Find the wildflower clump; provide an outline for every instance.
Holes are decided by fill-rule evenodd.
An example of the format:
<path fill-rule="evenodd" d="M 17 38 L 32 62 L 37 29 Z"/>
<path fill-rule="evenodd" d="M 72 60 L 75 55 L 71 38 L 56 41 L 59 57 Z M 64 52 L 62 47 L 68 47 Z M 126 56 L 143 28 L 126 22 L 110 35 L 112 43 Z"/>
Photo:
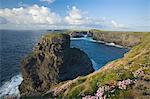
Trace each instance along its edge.
<path fill-rule="evenodd" d="M 135 81 L 130 79 L 125 80 L 119 81 L 118 81 L 116 85 L 111 85 L 99 87 L 98 90 L 97 90 L 95 95 L 88 95 L 81 98 L 84 99 L 106 99 L 107 96 L 109 96 L 109 94 L 114 93 L 116 89 L 120 89 L 121 90 L 125 89 L 130 85 L 135 83 Z"/>
<path fill-rule="evenodd" d="M 132 84 L 134 82 L 132 80 L 128 79 L 127 80 L 119 81 L 118 84 L 117 84 L 119 89 L 126 89 L 128 85 Z"/>

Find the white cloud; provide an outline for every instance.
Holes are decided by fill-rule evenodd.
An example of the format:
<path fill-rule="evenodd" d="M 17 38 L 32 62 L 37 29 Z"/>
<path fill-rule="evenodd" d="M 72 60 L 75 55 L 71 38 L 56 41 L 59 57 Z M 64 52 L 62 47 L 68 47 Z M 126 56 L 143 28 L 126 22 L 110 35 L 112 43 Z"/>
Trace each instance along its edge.
<path fill-rule="evenodd" d="M 116 28 L 121 28 L 125 26 L 122 24 L 117 23 L 116 21 L 112 20 L 111 22 L 113 27 Z"/>
<path fill-rule="evenodd" d="M 69 11 L 68 10 L 68 15 L 67 15 L 64 17 L 62 17 L 58 14 L 54 12 L 53 12 L 47 7 L 35 5 L 31 5 L 33 6 L 28 6 L 16 8 L 9 9 L 9 8 L 0 9 L 0 28 L 9 28 L 22 29 L 20 28 L 29 29 L 34 29 L 32 28 L 39 29 L 45 29 L 64 28 L 85 28 L 115 28 L 115 29 L 123 27 L 123 25 L 117 23 L 116 21 L 107 19 L 108 18 L 94 18 L 88 17 L 88 13 L 84 11 L 82 11 L 75 6 L 69 7 L 69 6 L 67 7 Z"/>
<path fill-rule="evenodd" d="M 88 18 L 86 17 L 84 17 L 84 13 L 79 10 L 76 6 L 74 6 L 70 9 L 69 14 L 69 15 L 65 17 L 65 22 L 67 22 L 69 24 L 74 25 L 78 25 L 85 24 L 86 23 Z M 68 6 L 67 8 L 69 8 Z"/>
<path fill-rule="evenodd" d="M 116 21 L 105 18 L 106 17 L 100 18 L 94 18 L 88 17 L 88 12 L 82 11 L 75 6 L 73 6 L 72 5 L 71 10 L 69 6 L 66 7 L 69 9 L 69 14 L 68 12 L 69 16 L 68 14 L 64 19 L 66 23 L 71 25 L 73 26 L 77 26 L 92 27 L 98 27 L 103 28 L 101 27 L 105 28 L 103 27 L 112 28 L 119 28 L 124 26 L 122 24 L 118 24 Z"/>
<path fill-rule="evenodd" d="M 50 4 L 54 2 L 56 0 L 39 0 L 42 2 L 46 2 Z"/>
<path fill-rule="evenodd" d="M 38 25 L 53 25 L 57 24 L 61 22 L 61 17 L 57 14 L 55 12 L 51 12 L 49 8 L 43 6 L 39 7 L 38 5 L 32 5 L 34 6 L 26 7 L 14 8 L 10 9 L 6 8 L 4 9 L 0 9 L 0 15 L 1 19 L 6 20 L 5 24 L 21 25 L 29 25 L 31 26 L 35 24 Z"/>

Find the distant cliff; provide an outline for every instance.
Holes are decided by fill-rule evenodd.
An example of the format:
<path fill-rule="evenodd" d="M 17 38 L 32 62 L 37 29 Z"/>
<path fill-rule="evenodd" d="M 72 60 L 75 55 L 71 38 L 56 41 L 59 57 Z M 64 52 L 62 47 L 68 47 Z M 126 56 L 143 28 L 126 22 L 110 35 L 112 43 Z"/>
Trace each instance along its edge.
<path fill-rule="evenodd" d="M 130 33 L 116 33 L 112 32 L 114 33 L 102 33 L 98 34 L 99 33 L 93 33 L 94 37 L 97 35 L 97 39 L 102 40 L 102 39 L 107 42 L 111 42 L 113 41 L 114 43 L 124 45 L 122 46 L 132 47 L 132 48 L 129 53 L 125 54 L 123 58 L 113 61 L 109 63 L 105 66 L 99 70 L 86 76 L 76 78 L 76 79 L 63 82 L 60 83 L 56 86 L 50 89 L 47 93 L 43 94 L 43 96 L 48 97 L 58 97 L 63 98 L 67 97 L 68 98 L 81 98 L 85 99 L 94 98 L 107 98 L 122 99 L 126 98 L 133 99 L 149 99 L 150 97 L 150 45 L 150 33 L 131 33 L 131 36 Z M 102 35 L 103 37 L 99 36 Z"/>
<path fill-rule="evenodd" d="M 88 31 L 75 30 L 69 30 L 65 32 L 66 34 L 70 35 L 71 38 L 77 38 L 84 37 L 84 35 L 86 35 Z"/>
<path fill-rule="evenodd" d="M 42 38 L 38 44 L 34 47 L 32 52 L 26 58 L 25 57 L 21 63 L 21 70 L 23 78 L 23 81 L 19 87 L 20 93 L 22 97 L 26 96 L 30 97 L 35 96 L 40 96 L 46 92 L 52 87 L 62 81 L 70 80 L 82 75 L 86 75 L 94 71 L 92 64 L 89 58 L 86 53 L 85 53 L 79 49 L 75 48 L 70 48 L 70 39 L 69 35 L 64 34 L 52 33 L 50 34 L 48 34 L 43 37 Z"/>
<path fill-rule="evenodd" d="M 142 37 L 143 39 L 143 34 L 147 34 L 143 32 L 144 33 L 136 32 L 127 32 L 111 31 L 104 31 L 94 29 L 87 31 L 75 30 L 65 31 L 67 32 L 65 33 L 70 35 L 70 37 L 75 38 L 85 37 L 83 36 L 86 35 L 93 38 L 94 40 L 107 42 L 108 43 L 112 43 L 123 46 L 123 47 L 130 48 L 134 46 L 139 44 L 141 40 Z"/>
<path fill-rule="evenodd" d="M 134 46 L 139 44 L 141 40 L 142 37 L 143 39 L 143 34 L 146 34 L 143 32 L 144 33 L 136 32 L 121 32 L 115 31 L 117 32 L 113 31 L 115 32 L 109 31 L 107 31 L 93 30 L 88 31 L 92 34 L 93 39 L 102 41 L 106 42 L 113 43 L 120 45 L 122 45 L 124 47 L 130 48 Z"/>

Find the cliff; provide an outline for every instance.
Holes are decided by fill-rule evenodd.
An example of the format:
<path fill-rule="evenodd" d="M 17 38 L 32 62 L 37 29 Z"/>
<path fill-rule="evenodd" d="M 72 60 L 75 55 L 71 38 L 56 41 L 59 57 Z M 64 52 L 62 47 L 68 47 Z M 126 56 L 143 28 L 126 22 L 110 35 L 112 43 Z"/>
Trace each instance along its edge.
<path fill-rule="evenodd" d="M 120 34 L 116 33 L 112 34 L 108 33 L 107 36 L 103 37 L 99 36 L 100 38 L 99 40 L 103 40 L 101 38 L 104 38 L 108 36 L 107 40 L 110 42 L 115 42 L 121 44 L 125 46 L 132 47 L 132 49 L 126 54 L 125 54 L 123 58 L 113 61 L 109 63 L 105 66 L 99 70 L 86 76 L 81 76 L 73 80 L 69 80 L 64 82 L 62 82 L 57 85 L 53 87 L 45 94 L 43 94 L 43 96 L 48 97 L 55 97 L 66 98 L 64 97 L 71 98 L 81 98 L 85 99 L 94 98 L 100 97 L 98 98 L 113 98 L 118 99 L 129 98 L 134 99 L 132 98 L 139 99 L 149 99 L 150 97 L 150 45 L 150 33 L 131 33 L 131 37 L 129 33 L 125 34 L 126 33 Z M 124 35 L 126 37 L 123 39 L 117 35 Z M 96 33 L 92 35 L 101 35 L 104 33 L 96 34 Z M 122 42 L 118 42 L 117 38 L 118 36 L 119 41 L 123 40 Z M 113 38 L 113 37 L 117 39 L 113 39 Z"/>
<path fill-rule="evenodd" d="M 85 53 L 79 49 L 75 48 L 70 48 L 70 39 L 69 35 L 64 34 L 52 33 L 51 34 L 47 34 L 44 36 L 42 38 L 38 44 L 34 47 L 32 52 L 26 57 L 25 57 L 21 63 L 21 70 L 23 78 L 23 81 L 19 87 L 21 97 L 25 97 L 25 96 L 29 97 L 36 96 L 40 96 L 46 92 L 52 87 L 62 81 L 70 80 L 82 75 L 86 75 L 94 71 L 92 64 L 89 58 L 86 53 Z"/>
<path fill-rule="evenodd" d="M 94 40 L 107 42 L 108 43 L 112 43 L 123 46 L 125 48 L 130 48 L 134 46 L 139 44 L 141 40 L 142 37 L 143 39 L 143 34 L 146 34 L 146 32 L 127 32 L 111 31 L 104 31 L 93 29 L 92 30 L 86 31 L 74 30 L 66 31 L 66 34 L 70 35 L 70 37 L 75 38 L 85 37 L 83 36 L 86 35 L 89 37 L 92 37 Z"/>
<path fill-rule="evenodd" d="M 84 37 L 84 34 L 85 36 L 88 32 L 89 31 L 77 30 L 69 30 L 65 32 L 66 34 L 70 35 L 71 38 L 77 38 Z"/>
<path fill-rule="evenodd" d="M 92 34 L 92 38 L 99 41 L 102 41 L 110 43 L 114 43 L 118 45 L 122 45 L 123 47 L 130 48 L 134 46 L 139 44 L 141 42 L 141 38 L 143 38 L 143 34 L 147 34 L 143 32 L 144 33 L 136 32 L 123 32 L 113 31 L 115 32 L 111 31 L 107 31 L 93 30 L 88 31 Z"/>

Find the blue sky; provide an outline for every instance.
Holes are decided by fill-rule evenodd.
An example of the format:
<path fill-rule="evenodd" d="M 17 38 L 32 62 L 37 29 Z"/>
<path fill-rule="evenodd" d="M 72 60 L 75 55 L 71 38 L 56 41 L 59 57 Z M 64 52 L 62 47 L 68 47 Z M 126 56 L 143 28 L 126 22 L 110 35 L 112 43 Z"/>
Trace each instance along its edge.
<path fill-rule="evenodd" d="M 0 0 L 1 3 L 0 8 L 0 19 L 1 27 L 2 29 L 6 28 L 11 29 L 33 29 L 38 27 L 40 29 L 55 29 L 72 28 L 76 28 L 87 29 L 94 28 L 110 30 L 114 30 L 135 31 L 149 31 L 150 25 L 150 0 Z M 19 11 L 19 8 L 23 8 L 21 9 Z M 42 15 L 40 14 L 41 12 L 42 10 Z M 36 27 L 33 27 L 33 23 L 34 25 Z M 8 12 L 10 12 L 9 14 L 8 16 Z M 32 13 L 27 13 L 30 12 Z M 24 21 L 21 20 L 23 19 Z"/>

